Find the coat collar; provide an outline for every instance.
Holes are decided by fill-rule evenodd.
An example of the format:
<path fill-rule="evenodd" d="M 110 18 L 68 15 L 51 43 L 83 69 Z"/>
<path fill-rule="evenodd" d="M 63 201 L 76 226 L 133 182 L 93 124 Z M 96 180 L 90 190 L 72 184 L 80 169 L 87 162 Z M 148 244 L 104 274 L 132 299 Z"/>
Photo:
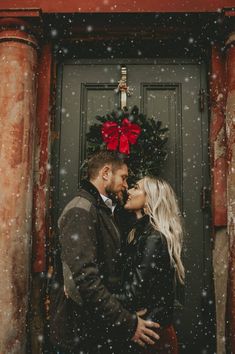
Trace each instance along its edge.
<path fill-rule="evenodd" d="M 136 222 L 134 226 L 134 229 L 135 227 L 137 233 L 140 233 L 144 230 L 149 226 L 149 220 L 150 222 L 149 215 L 145 215 L 141 218 L 136 220 Z"/>
<path fill-rule="evenodd" d="M 105 204 L 99 192 L 95 186 L 88 180 L 83 180 L 81 183 L 81 189 L 85 191 L 90 195 L 94 198 L 92 198 L 98 208 L 99 207 L 103 208 L 110 214 L 112 214 L 112 212 L 110 208 Z"/>

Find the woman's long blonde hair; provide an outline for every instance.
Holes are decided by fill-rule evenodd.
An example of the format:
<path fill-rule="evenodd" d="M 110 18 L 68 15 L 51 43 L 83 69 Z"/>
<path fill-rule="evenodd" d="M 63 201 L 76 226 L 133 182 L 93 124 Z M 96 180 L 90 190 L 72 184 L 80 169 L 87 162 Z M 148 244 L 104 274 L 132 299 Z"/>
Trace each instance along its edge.
<path fill-rule="evenodd" d="M 163 234 L 166 239 L 171 262 L 176 269 L 176 273 L 180 282 L 184 284 L 185 273 L 181 258 L 183 235 L 183 231 L 180 213 L 175 193 L 172 188 L 167 182 L 160 178 L 148 177 L 143 177 L 143 185 L 146 196 L 146 204 L 145 211 L 150 217 L 150 221 L 154 228 Z"/>

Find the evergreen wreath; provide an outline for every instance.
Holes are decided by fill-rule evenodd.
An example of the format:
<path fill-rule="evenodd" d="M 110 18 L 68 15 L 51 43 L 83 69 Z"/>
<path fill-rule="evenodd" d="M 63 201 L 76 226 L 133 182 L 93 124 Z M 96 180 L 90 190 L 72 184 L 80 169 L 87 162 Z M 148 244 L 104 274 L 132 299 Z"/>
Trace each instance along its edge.
<path fill-rule="evenodd" d="M 162 128 L 162 122 L 153 118 L 148 118 L 143 114 L 138 112 L 138 107 L 134 106 L 130 113 L 126 108 L 108 113 L 103 116 L 95 116 L 98 122 L 90 126 L 89 131 L 87 134 L 87 156 L 88 158 L 95 153 L 103 149 L 114 150 L 118 151 L 125 157 L 126 157 L 129 169 L 129 182 L 132 183 L 146 175 L 151 175 L 155 176 L 159 175 L 162 165 L 167 156 L 166 144 L 167 140 L 167 134 L 168 128 Z"/>

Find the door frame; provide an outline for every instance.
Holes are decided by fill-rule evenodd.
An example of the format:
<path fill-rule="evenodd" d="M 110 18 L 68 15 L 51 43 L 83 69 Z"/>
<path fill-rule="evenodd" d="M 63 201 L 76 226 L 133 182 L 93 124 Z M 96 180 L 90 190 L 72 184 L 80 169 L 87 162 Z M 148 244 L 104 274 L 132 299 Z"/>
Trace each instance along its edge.
<path fill-rule="evenodd" d="M 208 66 L 207 62 L 203 61 L 199 58 L 187 59 L 189 58 L 157 58 L 139 59 L 117 58 L 113 59 L 105 58 L 96 60 L 83 58 L 81 59 L 67 59 L 63 62 L 60 62 L 58 66 L 57 76 L 56 109 L 55 130 L 59 137 L 61 133 L 61 123 L 62 93 L 63 71 L 64 65 L 94 64 L 99 65 L 120 63 L 121 64 L 134 64 L 171 65 L 191 65 L 196 64 L 201 66 L 200 75 L 200 87 L 202 87 L 208 92 L 207 72 Z M 213 291 L 212 250 L 211 235 L 211 231 L 208 225 L 210 225 L 210 210 L 204 210 L 203 215 L 204 241 L 204 250 L 203 248 L 205 267 L 204 265 L 203 283 L 204 289 L 208 291 L 210 298 L 214 298 Z M 209 150 L 209 114 L 208 103 L 205 101 L 205 108 L 203 112 L 201 112 L 201 122 L 202 144 L 206 146 L 206 148 L 202 150 L 203 154 L 202 159 L 202 164 L 203 186 L 210 187 Z M 54 176 L 53 180 L 55 188 L 52 188 L 53 194 L 53 204 L 52 213 L 53 227 L 56 228 L 58 218 L 59 204 L 59 195 L 58 191 L 59 185 L 60 157 L 60 143 L 59 139 L 54 142 L 52 149 L 52 167 Z M 211 324 L 206 313 L 203 325 L 204 328 Z M 178 173 L 183 175 L 182 157 Z M 181 139 L 181 146 L 178 148 L 179 152 L 179 156 L 182 156 L 182 136 Z M 180 192 L 183 193 L 183 178 L 181 178 Z M 84 117 L 80 117 L 80 125 L 84 126 Z M 207 131 L 203 129 L 203 124 L 206 120 Z M 183 212 L 183 206 L 181 200 L 181 209 Z M 204 305 L 204 307 L 208 307 L 208 303 Z M 116 86 L 117 85 L 116 84 L 108 84 Z M 211 315 L 214 315 L 213 310 Z"/>

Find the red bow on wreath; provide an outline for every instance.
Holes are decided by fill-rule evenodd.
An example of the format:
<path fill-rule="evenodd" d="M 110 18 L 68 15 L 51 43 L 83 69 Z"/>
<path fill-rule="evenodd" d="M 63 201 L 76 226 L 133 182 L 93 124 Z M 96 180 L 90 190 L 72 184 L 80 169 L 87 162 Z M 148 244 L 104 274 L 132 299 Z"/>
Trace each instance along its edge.
<path fill-rule="evenodd" d="M 119 145 L 119 152 L 128 155 L 130 152 L 129 142 L 131 144 L 136 144 L 137 139 L 141 132 L 141 129 L 139 125 L 132 123 L 126 118 L 122 120 L 121 126 L 116 123 L 108 121 L 103 124 L 101 131 L 103 140 L 107 145 L 107 150 L 117 150 Z"/>

